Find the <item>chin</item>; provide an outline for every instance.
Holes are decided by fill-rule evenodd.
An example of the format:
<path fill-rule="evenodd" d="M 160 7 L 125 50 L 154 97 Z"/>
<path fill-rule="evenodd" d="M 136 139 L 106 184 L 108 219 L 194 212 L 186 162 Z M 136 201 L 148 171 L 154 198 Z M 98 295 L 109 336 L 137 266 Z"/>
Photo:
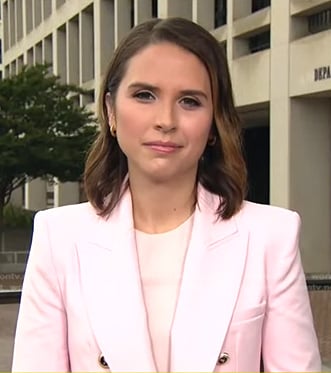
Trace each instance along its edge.
<path fill-rule="evenodd" d="M 158 169 L 160 170 L 155 170 L 151 169 L 145 175 L 149 178 L 151 182 L 157 184 L 168 183 L 172 183 L 180 181 L 184 181 L 186 179 L 190 179 L 188 180 L 194 179 L 195 181 L 196 174 L 196 170 L 190 170 L 192 171 L 185 170 L 165 170 Z M 194 176 L 192 176 L 192 172 L 194 173 Z"/>
<path fill-rule="evenodd" d="M 176 177 L 173 175 L 168 175 L 160 173 L 152 173 L 148 175 L 148 177 L 152 183 L 158 184 L 169 183 L 167 182 L 172 182 L 174 181 Z"/>

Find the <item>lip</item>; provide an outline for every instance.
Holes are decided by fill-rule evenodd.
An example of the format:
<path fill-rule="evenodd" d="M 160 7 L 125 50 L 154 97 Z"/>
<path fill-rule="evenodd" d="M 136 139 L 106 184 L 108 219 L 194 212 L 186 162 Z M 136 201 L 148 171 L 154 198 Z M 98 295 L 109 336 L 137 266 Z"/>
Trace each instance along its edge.
<path fill-rule="evenodd" d="M 180 148 L 183 147 L 176 143 L 167 141 L 168 142 L 160 141 L 150 141 L 152 142 L 147 142 L 143 144 L 145 146 L 159 153 L 169 154 L 175 152 Z"/>

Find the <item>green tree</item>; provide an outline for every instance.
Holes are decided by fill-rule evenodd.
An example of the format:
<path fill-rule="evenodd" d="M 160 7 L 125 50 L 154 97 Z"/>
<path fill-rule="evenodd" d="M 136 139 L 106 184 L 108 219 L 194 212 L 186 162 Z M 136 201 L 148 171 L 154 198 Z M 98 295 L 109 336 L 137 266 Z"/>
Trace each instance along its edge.
<path fill-rule="evenodd" d="M 84 161 L 88 147 L 93 140 L 96 132 L 95 120 L 92 113 L 84 107 L 80 107 L 75 99 L 80 94 L 84 93 L 80 88 L 73 85 L 61 84 L 59 78 L 50 73 L 50 65 L 38 65 L 30 67 L 24 67 L 19 74 L 6 79 L 0 80 L 0 230 L 3 225 L 3 208 L 9 201 L 13 190 L 22 185 L 28 180 L 40 177 L 56 177 L 61 181 L 78 181 L 82 174 Z"/>

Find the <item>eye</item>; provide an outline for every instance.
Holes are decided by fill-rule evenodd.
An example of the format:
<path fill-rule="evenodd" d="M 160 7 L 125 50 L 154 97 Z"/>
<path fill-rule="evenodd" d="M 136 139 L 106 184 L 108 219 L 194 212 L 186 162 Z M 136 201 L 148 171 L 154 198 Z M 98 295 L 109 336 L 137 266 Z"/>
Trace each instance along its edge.
<path fill-rule="evenodd" d="M 151 92 L 147 91 L 140 91 L 133 94 L 134 95 L 132 96 L 140 101 L 146 102 L 154 100 L 155 97 L 154 96 Z"/>
<path fill-rule="evenodd" d="M 180 102 L 186 107 L 191 108 L 200 107 L 201 105 L 201 104 L 197 99 L 190 97 L 184 97 Z"/>

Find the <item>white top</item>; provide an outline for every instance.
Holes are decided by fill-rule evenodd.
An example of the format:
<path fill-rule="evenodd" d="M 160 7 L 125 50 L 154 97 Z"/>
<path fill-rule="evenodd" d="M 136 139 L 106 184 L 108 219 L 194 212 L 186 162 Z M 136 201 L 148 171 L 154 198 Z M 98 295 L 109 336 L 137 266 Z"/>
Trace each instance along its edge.
<path fill-rule="evenodd" d="M 136 240 L 141 279 L 149 328 L 150 335 L 155 364 L 159 372 L 169 372 L 170 368 L 170 335 L 181 282 L 185 257 L 190 238 L 193 215 L 177 228 L 168 232 L 157 234 L 149 234 L 136 230 Z"/>

